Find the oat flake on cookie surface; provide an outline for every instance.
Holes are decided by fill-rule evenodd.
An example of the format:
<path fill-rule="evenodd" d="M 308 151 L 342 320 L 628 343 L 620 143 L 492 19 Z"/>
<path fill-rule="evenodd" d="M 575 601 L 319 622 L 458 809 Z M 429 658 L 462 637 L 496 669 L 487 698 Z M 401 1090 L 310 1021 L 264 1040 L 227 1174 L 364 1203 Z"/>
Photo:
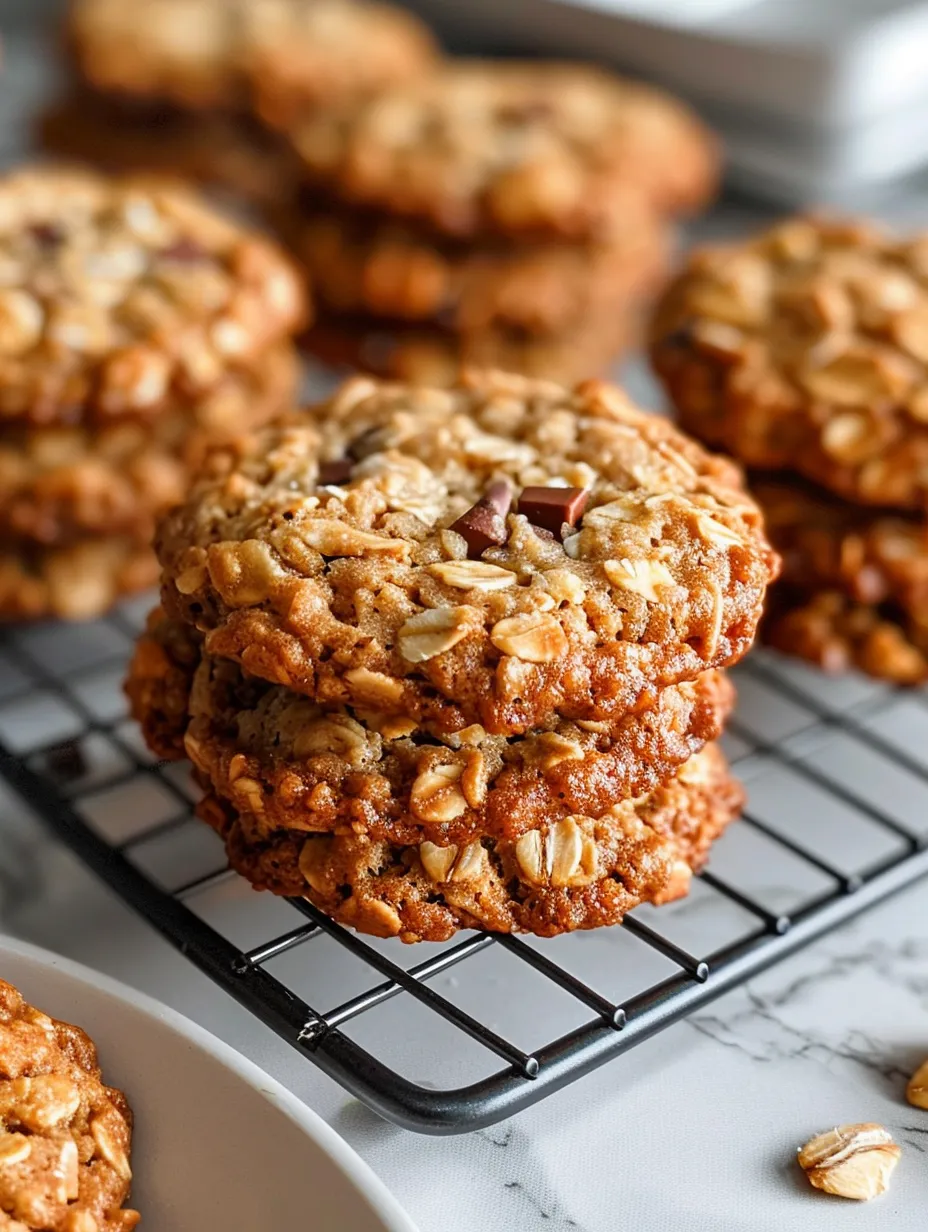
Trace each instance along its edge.
<path fill-rule="evenodd" d="M 595 381 L 571 389 L 498 373 L 471 373 L 447 391 L 355 379 L 303 417 L 217 452 L 187 501 L 163 521 L 158 538 L 163 604 L 170 615 L 203 633 L 205 654 L 239 661 L 247 672 L 322 702 L 399 715 L 442 736 L 478 723 L 492 734 L 519 734 L 557 719 L 613 721 L 652 703 L 657 690 L 738 660 L 751 644 L 765 591 L 779 564 L 734 465 L 707 453 L 665 421 L 637 410 L 618 389 Z"/>
<path fill-rule="evenodd" d="M 0 421 L 97 423 L 119 415 L 147 416 L 212 390 L 231 371 L 256 364 L 269 346 L 293 333 L 306 317 L 305 295 L 296 271 L 274 243 L 221 216 L 193 194 L 176 185 L 145 177 L 113 179 L 88 172 L 51 166 L 19 170 L 0 177 Z"/>

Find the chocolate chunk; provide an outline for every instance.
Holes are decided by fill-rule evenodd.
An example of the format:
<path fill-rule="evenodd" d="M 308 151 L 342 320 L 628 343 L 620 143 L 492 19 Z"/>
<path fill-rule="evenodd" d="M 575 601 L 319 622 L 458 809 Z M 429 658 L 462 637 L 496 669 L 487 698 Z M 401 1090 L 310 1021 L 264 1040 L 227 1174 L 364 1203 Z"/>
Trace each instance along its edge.
<path fill-rule="evenodd" d="M 202 258 L 205 254 L 204 250 L 200 244 L 190 238 L 182 237 L 173 243 L 160 250 L 160 256 L 165 259 L 183 263 L 196 261 Z"/>
<path fill-rule="evenodd" d="M 559 536 L 563 524 L 573 527 L 580 519 L 589 497 L 589 489 L 566 487 L 538 487 L 525 487 L 519 498 L 518 511 L 532 524 Z"/>
<path fill-rule="evenodd" d="M 353 463 L 349 458 L 321 462 L 319 467 L 318 480 L 319 485 L 338 485 L 346 483 L 350 479 L 353 468 Z"/>
<path fill-rule="evenodd" d="M 356 462 L 360 461 L 371 455 L 381 451 L 385 443 L 383 429 L 379 427 L 371 427 L 360 434 L 349 443 L 346 450 L 349 457 Z"/>
<path fill-rule="evenodd" d="M 83 752 L 79 744 L 73 741 L 66 741 L 49 749 L 46 754 L 46 764 L 51 775 L 60 782 L 72 782 L 81 778 L 86 774 L 88 769 Z"/>
<path fill-rule="evenodd" d="M 506 481 L 494 481 L 488 487 L 483 497 L 453 523 L 450 529 L 461 535 L 467 541 L 469 558 L 477 558 L 488 547 L 505 543 L 508 536 L 505 518 L 512 504 L 512 489 Z"/>
<path fill-rule="evenodd" d="M 61 228 L 51 223 L 37 223 L 30 227 L 29 231 L 38 246 L 44 250 L 50 250 L 58 247 L 64 238 L 64 234 Z"/>

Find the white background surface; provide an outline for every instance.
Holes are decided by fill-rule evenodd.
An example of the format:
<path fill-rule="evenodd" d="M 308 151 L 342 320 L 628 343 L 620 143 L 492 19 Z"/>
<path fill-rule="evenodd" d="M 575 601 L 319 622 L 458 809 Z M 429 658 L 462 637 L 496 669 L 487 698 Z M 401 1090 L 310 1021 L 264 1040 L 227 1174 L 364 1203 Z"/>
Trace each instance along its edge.
<path fill-rule="evenodd" d="M 928 897 L 923 883 L 897 899 L 509 1123 L 464 1138 L 427 1140 L 382 1123 L 248 1016 L 121 905 L 30 819 L 13 797 L 0 793 L 0 926 L 124 979 L 182 1010 L 262 1065 L 324 1116 L 378 1171 L 426 1232 L 505 1232 L 525 1228 L 603 1232 L 685 1230 L 689 1232 L 827 1232 L 924 1229 L 928 1202 L 928 1114 L 908 1107 L 901 1096 L 907 1075 L 928 1053 Z M 841 1121 L 880 1120 L 895 1133 L 905 1152 L 889 1196 L 865 1208 L 810 1192 L 794 1161 L 795 1148 L 814 1133 Z M 902 817 L 928 825 L 928 804 L 920 784 L 866 762 L 864 742 L 851 749 L 809 727 L 809 717 L 776 703 L 756 683 L 745 679 L 740 717 L 746 729 L 795 738 L 804 755 L 872 793 Z M 871 722 L 907 741 L 913 756 L 926 757 L 928 704 L 881 696 L 855 681 L 829 692 L 813 679 L 809 687 L 841 708 L 858 706 Z M 7 156 L 22 143 L 22 120 L 43 86 L 29 49 L 11 41 L 0 89 L 0 136 Z M 807 797 L 796 802 L 758 758 L 742 762 L 754 803 L 813 833 L 820 824 L 852 828 Z M 524 1021 L 547 1041 L 554 1033 L 541 1003 L 514 1007 L 512 987 L 497 973 L 470 989 L 491 1022 L 522 1008 Z M 622 938 L 614 929 L 609 935 L 579 939 L 607 982 L 624 978 Z M 406 1049 L 453 1070 L 459 1058 L 442 1054 L 446 1038 L 411 1019 Z M 117 680 L 96 676 L 90 665 L 85 696 L 103 711 L 118 705 Z M 343 959 L 330 947 L 312 970 L 313 987 L 336 987 L 342 978 Z M 710 222 L 718 232 L 742 226 L 752 217 L 729 209 Z M 766 888 L 773 897 L 790 887 L 774 878 Z M 51 655 L 62 642 L 52 633 L 42 652 Z M 7 660 L 0 685 L 13 679 L 16 664 Z M 28 714 L 19 713 L 17 730 L 26 741 Z M 919 213 L 922 203 L 910 200 L 901 213 Z M 448 992 L 457 974 L 438 986 Z M 131 822 L 131 804 L 119 814 Z"/>

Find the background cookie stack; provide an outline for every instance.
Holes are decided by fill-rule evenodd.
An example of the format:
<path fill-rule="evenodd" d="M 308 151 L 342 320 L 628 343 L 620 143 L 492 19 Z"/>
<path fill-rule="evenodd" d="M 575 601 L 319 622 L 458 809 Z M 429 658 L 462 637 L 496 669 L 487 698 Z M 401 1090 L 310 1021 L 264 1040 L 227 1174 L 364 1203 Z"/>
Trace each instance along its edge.
<path fill-rule="evenodd" d="M 336 919 L 376 935 L 441 941 L 461 927 L 551 934 L 617 922 L 640 901 L 661 902 L 684 894 L 714 839 L 737 814 L 742 796 L 715 744 L 734 699 L 722 669 L 747 651 L 776 562 L 733 466 L 707 454 L 664 421 L 635 410 L 618 390 L 594 382 L 568 390 L 523 378 L 482 374 L 445 391 L 355 379 L 307 415 L 216 453 L 186 503 L 164 518 L 158 538 L 163 600 L 136 652 L 127 688 L 149 744 L 160 757 L 190 756 L 206 794 L 199 812 L 223 836 L 231 863 L 258 888 L 307 897 Z"/>
<path fill-rule="evenodd" d="M 770 643 L 834 671 L 853 664 L 877 677 L 909 685 L 928 678 L 928 236 L 895 240 L 868 224 L 800 218 L 787 221 L 754 239 L 696 253 L 658 310 L 653 333 L 653 358 L 686 427 L 709 443 L 726 449 L 754 470 L 750 486 L 766 513 L 769 535 L 784 557 L 784 578 L 774 589 L 763 632 Z"/>
<path fill-rule="evenodd" d="M 706 203 L 718 178 L 716 146 L 700 123 L 682 105 L 659 93 L 585 66 L 454 61 L 347 107 L 318 111 L 292 127 L 289 134 L 304 182 L 300 202 L 281 219 L 282 229 L 317 289 L 321 315 L 310 343 L 322 357 L 390 376 L 440 385 L 452 380 L 462 362 L 570 381 L 601 372 L 634 337 L 640 304 L 665 271 L 673 216 Z"/>
<path fill-rule="evenodd" d="M 422 70 L 435 53 L 430 34 L 412 15 L 388 5 L 347 0 L 148 0 L 139 4 L 118 0 L 71 0 L 66 36 L 74 79 L 69 94 L 42 119 L 42 137 L 57 152 L 120 169 L 155 169 L 223 185 L 250 201 L 279 202 L 286 191 L 288 156 L 274 132 L 308 111 L 338 105 Z"/>
<path fill-rule="evenodd" d="M 98 615 L 122 594 L 153 584 L 158 572 L 150 544 L 156 515 L 181 498 L 207 446 L 269 417 L 292 400 L 297 373 L 291 334 L 305 319 L 304 297 L 297 274 L 275 246 L 223 219 L 188 193 L 146 181 L 116 181 L 73 171 L 34 168 L 0 178 L 0 620 L 51 615 L 74 618 Z"/>

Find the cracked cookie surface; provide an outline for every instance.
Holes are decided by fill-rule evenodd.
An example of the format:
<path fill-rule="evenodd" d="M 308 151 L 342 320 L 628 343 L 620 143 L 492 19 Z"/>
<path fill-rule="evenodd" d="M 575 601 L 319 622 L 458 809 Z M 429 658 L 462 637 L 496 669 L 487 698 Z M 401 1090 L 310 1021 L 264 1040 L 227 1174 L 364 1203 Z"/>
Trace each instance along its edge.
<path fill-rule="evenodd" d="M 672 780 L 648 796 L 620 803 L 597 818 L 576 815 L 523 833 L 517 840 L 486 838 L 461 845 L 400 846 L 355 835 L 326 836 L 283 831 L 269 838 L 248 811 L 236 812 L 214 795 L 207 795 L 197 812 L 224 837 L 231 865 L 257 888 L 291 896 L 305 896 L 330 917 L 360 931 L 410 942 L 446 940 L 460 929 L 534 933 L 543 936 L 619 923 L 625 914 L 643 902 L 662 903 L 684 895 L 713 842 L 739 812 L 744 798 L 716 745 L 709 745 L 683 766 Z"/>
<path fill-rule="evenodd" d="M 491 234 L 585 238 L 610 236 L 623 228 L 627 209 L 643 198 L 657 208 L 670 211 L 702 205 L 712 193 L 717 175 L 717 156 L 712 138 L 685 106 L 655 90 L 611 76 L 592 67 L 563 64 L 460 61 L 386 91 L 356 107 L 315 114 L 289 134 L 309 180 L 344 200 L 425 221 L 442 233 L 464 237 Z"/>
<path fill-rule="evenodd" d="M 727 449 L 746 465 L 762 469 L 792 469 L 844 498 L 862 503 L 925 511 L 928 506 L 928 236 L 894 239 L 868 224 L 800 218 L 781 223 L 753 239 L 695 252 L 658 307 L 652 330 L 652 357 L 686 428 L 710 444 Z"/>
<path fill-rule="evenodd" d="M 0 1203 L 2 1226 L 13 1232 L 129 1232 L 140 1222 L 138 1212 L 123 1207 L 129 1197 L 131 1178 L 130 1156 L 132 1115 L 123 1093 L 104 1085 L 94 1045 L 81 1028 L 53 1019 L 27 1003 L 14 986 L 0 980 L 0 1154 Z"/>
<path fill-rule="evenodd" d="M 163 519 L 158 538 L 163 602 L 168 613 L 204 633 L 206 654 L 238 661 L 250 673 L 324 703 L 398 714 L 442 737 L 479 722 L 490 734 L 516 735 L 558 719 L 611 721 L 652 703 L 658 690 L 737 660 L 748 649 L 777 560 L 764 537 L 758 508 L 745 494 L 736 467 L 705 452 L 665 421 L 637 410 L 616 388 L 593 381 L 573 389 L 497 373 L 473 373 L 447 392 L 355 379 L 299 421 L 217 453 L 188 501 Z M 488 493 L 503 501 L 484 518 Z"/>
<path fill-rule="evenodd" d="M 0 180 L 0 421 L 59 422 L 97 424 L 122 415 L 155 416 L 166 406 L 205 395 L 232 370 L 255 365 L 269 346 L 281 342 L 299 327 L 307 315 L 303 289 L 295 269 L 275 244 L 225 218 L 184 189 L 147 178 L 112 179 L 73 169 L 38 167 L 9 173 Z"/>
<path fill-rule="evenodd" d="M 248 813 L 267 838 L 277 830 L 356 832 L 398 844 L 467 842 L 482 834 L 513 839 L 543 822 L 554 824 L 576 813 L 598 815 L 623 799 L 647 793 L 671 777 L 683 762 L 719 735 L 734 701 L 734 690 L 722 673 L 708 672 L 694 681 L 663 690 L 652 707 L 615 725 L 562 721 L 519 738 L 492 736 L 475 724 L 446 742 L 425 739 L 407 719 L 345 708 L 324 710 L 289 690 L 248 677 L 231 661 L 202 659 L 199 642 L 190 630 L 156 613 L 139 643 L 127 685 L 134 711 L 153 750 L 163 756 L 188 756 L 220 797 Z"/>

